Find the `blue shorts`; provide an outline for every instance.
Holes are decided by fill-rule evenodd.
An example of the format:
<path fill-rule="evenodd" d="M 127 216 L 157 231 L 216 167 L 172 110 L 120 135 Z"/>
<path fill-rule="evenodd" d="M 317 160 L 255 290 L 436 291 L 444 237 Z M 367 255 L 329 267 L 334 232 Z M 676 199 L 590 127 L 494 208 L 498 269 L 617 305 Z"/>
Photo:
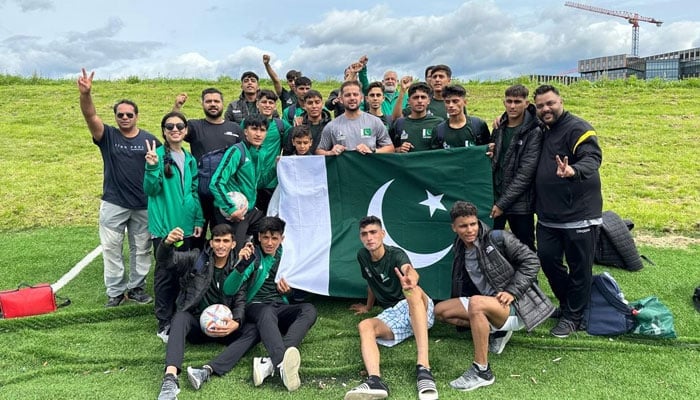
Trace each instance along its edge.
<path fill-rule="evenodd" d="M 406 299 L 403 299 L 392 307 L 384 310 L 376 317 L 388 326 L 395 337 L 391 340 L 379 338 L 376 339 L 377 343 L 386 347 L 392 347 L 410 337 L 413 336 L 413 332 L 409 314 L 409 307 Z M 428 330 L 434 325 L 434 304 L 432 299 L 426 295 L 428 301 L 427 314 Z"/>

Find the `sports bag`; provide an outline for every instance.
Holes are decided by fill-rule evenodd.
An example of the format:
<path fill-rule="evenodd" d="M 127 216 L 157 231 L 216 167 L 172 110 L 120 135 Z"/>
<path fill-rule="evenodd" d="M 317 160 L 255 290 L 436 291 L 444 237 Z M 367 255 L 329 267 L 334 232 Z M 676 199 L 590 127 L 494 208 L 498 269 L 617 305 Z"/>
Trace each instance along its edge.
<path fill-rule="evenodd" d="M 607 271 L 602 274 L 594 275 L 592 281 L 590 301 L 584 312 L 584 321 L 586 325 L 586 330 L 590 335 L 613 336 L 624 334 L 629 332 L 634 328 L 635 322 L 633 315 L 633 308 L 624 300 L 624 296 L 615 280 Z"/>
<path fill-rule="evenodd" d="M 632 333 L 661 338 L 677 338 L 674 326 L 674 322 L 673 317 L 669 309 L 654 296 L 650 296 L 629 304 L 633 307 L 633 311 L 636 321 L 636 323 Z"/>
<path fill-rule="evenodd" d="M 22 282 L 17 289 L 0 291 L 0 312 L 4 318 L 15 318 L 43 314 L 52 312 L 57 309 L 56 297 L 50 284 L 46 283 L 38 284 L 33 286 Z M 66 298 L 59 298 L 64 301 L 57 307 L 65 306 L 70 304 L 70 300 Z"/>

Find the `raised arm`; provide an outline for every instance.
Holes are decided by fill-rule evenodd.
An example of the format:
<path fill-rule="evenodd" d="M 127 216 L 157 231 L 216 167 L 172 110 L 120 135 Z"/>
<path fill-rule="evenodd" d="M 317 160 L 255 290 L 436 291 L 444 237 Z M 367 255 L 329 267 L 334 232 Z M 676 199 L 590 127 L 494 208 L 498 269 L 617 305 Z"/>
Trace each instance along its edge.
<path fill-rule="evenodd" d="M 174 112 L 180 112 L 182 107 L 185 103 L 186 102 L 188 97 L 186 93 L 182 92 L 184 93 L 179 93 L 176 97 L 172 110 Z"/>
<path fill-rule="evenodd" d="M 395 120 L 403 116 L 403 108 L 404 98 L 409 87 L 413 81 L 413 76 L 403 76 L 400 82 L 399 89 L 399 94 L 393 109 L 392 114 L 392 119 Z"/>
<path fill-rule="evenodd" d="M 272 82 L 276 93 L 279 96 L 281 96 L 283 87 L 276 73 L 270 64 L 270 56 L 267 54 L 263 54 L 263 63 L 265 67 L 266 71 Z"/>
<path fill-rule="evenodd" d="M 82 70 L 82 75 L 78 78 L 77 83 L 80 95 L 80 105 L 82 113 L 94 140 L 98 142 L 102 139 L 104 132 L 104 124 L 97 114 L 91 95 L 91 88 L 95 72 L 93 71 L 88 75 L 84 67 Z"/>

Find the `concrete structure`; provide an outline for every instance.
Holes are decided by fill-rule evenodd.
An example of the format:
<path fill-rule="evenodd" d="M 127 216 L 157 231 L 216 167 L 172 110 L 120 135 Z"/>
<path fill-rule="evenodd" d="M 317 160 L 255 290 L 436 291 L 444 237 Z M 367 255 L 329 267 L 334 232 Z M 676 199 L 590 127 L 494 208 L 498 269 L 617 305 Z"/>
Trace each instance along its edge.
<path fill-rule="evenodd" d="M 635 76 L 639 79 L 651 79 L 658 78 L 666 80 L 676 80 L 694 77 L 700 77 L 700 47 L 691 49 L 672 52 L 643 57 L 638 57 L 622 54 L 582 60 L 578 61 L 578 71 L 583 79 L 594 81 L 601 79 L 622 79 Z"/>

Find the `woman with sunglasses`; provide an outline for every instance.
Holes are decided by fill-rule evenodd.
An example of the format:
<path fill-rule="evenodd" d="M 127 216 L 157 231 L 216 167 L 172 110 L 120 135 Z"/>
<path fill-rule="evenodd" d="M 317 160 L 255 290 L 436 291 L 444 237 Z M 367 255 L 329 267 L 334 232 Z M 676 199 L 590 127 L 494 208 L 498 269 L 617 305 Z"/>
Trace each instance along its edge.
<path fill-rule="evenodd" d="M 184 139 L 187 134 L 187 118 L 179 112 L 171 112 L 162 117 L 161 128 L 164 141 L 164 146 L 157 147 L 155 142 L 147 144 L 147 148 L 144 183 L 144 190 L 148 197 L 148 213 L 149 227 L 152 237 L 154 252 L 171 230 L 178 227 L 183 230 L 185 240 L 175 243 L 177 250 L 183 251 L 191 249 L 193 240 L 201 235 L 204 221 L 198 195 L 197 162 L 190 152 L 183 148 Z M 179 291 L 178 275 L 156 264 L 154 275 L 155 313 L 159 325 L 157 335 L 167 344 L 170 320 L 175 310 L 175 300 Z"/>

